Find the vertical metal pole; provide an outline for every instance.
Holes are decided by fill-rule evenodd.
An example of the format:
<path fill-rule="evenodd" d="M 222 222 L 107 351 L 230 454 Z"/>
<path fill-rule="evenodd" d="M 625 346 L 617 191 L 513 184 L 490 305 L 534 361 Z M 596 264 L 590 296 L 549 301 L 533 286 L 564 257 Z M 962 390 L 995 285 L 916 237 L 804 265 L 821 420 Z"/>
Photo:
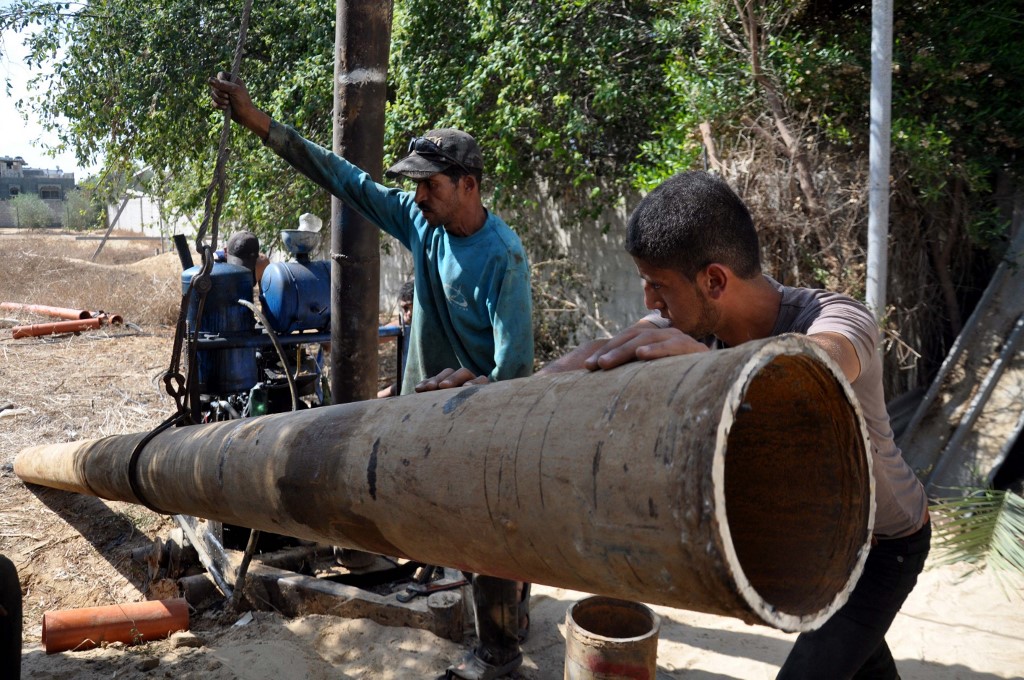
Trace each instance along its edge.
<path fill-rule="evenodd" d="M 379 281 L 379 228 L 333 198 L 331 220 L 332 271 L 331 276 L 331 387 L 333 403 L 341 403 L 373 398 L 376 394 Z M 333 151 L 367 172 L 378 182 L 382 176 L 386 78 L 390 44 L 392 1 L 338 0 L 336 14 Z"/>
<path fill-rule="evenodd" d="M 872 76 L 870 102 L 869 184 L 869 209 L 866 302 L 878 319 L 885 314 L 888 259 L 888 226 L 890 185 L 889 180 L 891 121 L 892 23 L 892 0 L 872 0 Z"/>

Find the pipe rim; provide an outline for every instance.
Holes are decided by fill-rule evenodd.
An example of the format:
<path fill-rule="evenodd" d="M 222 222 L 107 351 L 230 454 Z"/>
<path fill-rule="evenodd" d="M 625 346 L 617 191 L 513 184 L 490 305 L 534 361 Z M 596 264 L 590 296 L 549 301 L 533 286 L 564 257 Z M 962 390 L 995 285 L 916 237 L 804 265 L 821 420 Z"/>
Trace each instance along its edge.
<path fill-rule="evenodd" d="M 642 603 L 606 596 L 592 595 L 576 601 L 569 606 L 566 613 L 566 622 L 571 631 L 579 638 L 607 643 L 629 644 L 659 637 L 661 620 L 659 615 L 654 610 Z M 601 607 L 627 609 L 650 622 L 649 629 L 641 635 L 626 637 L 611 637 L 595 632 L 580 622 L 576 616 L 587 608 Z"/>
<path fill-rule="evenodd" d="M 870 547 L 875 515 L 875 487 L 870 441 L 861 408 L 848 382 L 835 362 L 819 347 L 801 336 L 792 335 L 780 337 L 758 349 L 740 369 L 738 379 L 733 381 L 723 403 L 722 416 L 719 420 L 711 471 L 713 488 L 714 518 L 718 526 L 717 536 L 729 572 L 742 599 L 761 620 L 784 631 L 799 632 L 814 630 L 845 604 L 864 567 Z M 726 459 L 729 437 L 747 390 L 763 368 L 777 361 L 782 357 L 809 357 L 817 361 L 833 379 L 854 412 L 857 430 L 863 446 L 869 492 L 867 511 L 866 533 L 846 582 L 826 606 L 811 614 L 794 614 L 783 611 L 766 600 L 752 583 L 742 565 L 727 516 L 726 489 Z"/>

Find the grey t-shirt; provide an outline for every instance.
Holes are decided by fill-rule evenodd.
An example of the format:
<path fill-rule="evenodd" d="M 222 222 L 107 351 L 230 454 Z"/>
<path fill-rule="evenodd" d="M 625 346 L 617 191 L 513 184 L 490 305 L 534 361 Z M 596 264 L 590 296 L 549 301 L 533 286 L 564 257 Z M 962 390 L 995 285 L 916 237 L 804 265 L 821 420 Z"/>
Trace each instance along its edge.
<path fill-rule="evenodd" d="M 823 290 L 788 287 L 766 277 L 782 294 L 780 310 L 771 337 L 787 333 L 811 334 L 830 332 L 841 334 L 854 345 L 860 362 L 860 375 L 851 385 L 862 409 L 872 448 L 873 473 L 876 490 L 876 512 L 874 534 L 880 538 L 896 538 L 912 534 L 924 525 L 927 514 L 927 497 L 922 485 L 905 461 L 895 442 L 884 400 L 882 377 L 882 358 L 878 348 L 879 332 L 875 318 L 866 307 L 848 296 Z M 670 323 L 655 312 L 643 318 L 659 327 L 667 327 Z M 711 348 L 720 346 L 716 341 Z"/>

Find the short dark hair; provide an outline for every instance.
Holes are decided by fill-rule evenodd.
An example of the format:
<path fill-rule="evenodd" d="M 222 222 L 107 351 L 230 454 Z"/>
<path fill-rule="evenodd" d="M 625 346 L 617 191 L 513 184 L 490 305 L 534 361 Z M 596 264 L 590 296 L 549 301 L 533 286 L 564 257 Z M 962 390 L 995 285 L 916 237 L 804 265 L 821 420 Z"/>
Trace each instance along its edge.
<path fill-rule="evenodd" d="M 455 164 L 440 172 L 453 182 L 453 184 L 457 184 L 461 178 L 466 176 L 471 175 L 475 178 L 478 186 L 481 185 L 483 173 L 482 170 L 474 168 L 470 168 L 468 173 Z"/>
<path fill-rule="evenodd" d="M 401 302 L 410 302 L 413 300 L 414 292 L 414 280 L 409 280 L 402 285 L 398 294 L 398 300 Z"/>
<path fill-rule="evenodd" d="M 644 197 L 629 217 L 625 249 L 632 256 L 656 267 L 676 269 L 693 282 L 698 272 L 714 262 L 730 267 L 740 278 L 749 279 L 761 273 L 758 237 L 747 207 L 724 180 L 705 171 L 691 171 L 677 174 L 664 182 Z"/>

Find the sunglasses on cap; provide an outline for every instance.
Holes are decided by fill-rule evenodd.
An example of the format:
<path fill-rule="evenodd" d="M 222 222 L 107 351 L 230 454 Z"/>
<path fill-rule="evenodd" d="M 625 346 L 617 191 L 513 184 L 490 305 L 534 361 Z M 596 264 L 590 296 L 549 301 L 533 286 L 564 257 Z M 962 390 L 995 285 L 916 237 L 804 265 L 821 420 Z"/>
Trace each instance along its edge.
<path fill-rule="evenodd" d="M 407 151 L 409 153 L 416 152 L 417 154 L 430 160 L 435 160 L 439 159 L 448 161 L 456 165 L 466 174 L 472 174 L 466 166 L 456 158 L 442 150 L 438 145 L 429 139 L 424 137 L 415 137 L 410 141 Z"/>

